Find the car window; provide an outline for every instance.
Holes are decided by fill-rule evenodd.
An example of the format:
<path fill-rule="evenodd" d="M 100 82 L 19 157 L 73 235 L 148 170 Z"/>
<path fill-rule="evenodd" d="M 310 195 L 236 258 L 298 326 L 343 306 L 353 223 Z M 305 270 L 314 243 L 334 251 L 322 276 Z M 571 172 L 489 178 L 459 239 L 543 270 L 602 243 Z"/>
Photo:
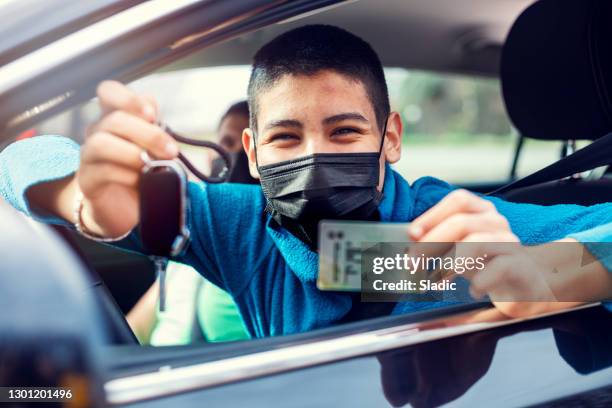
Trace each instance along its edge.
<path fill-rule="evenodd" d="M 517 137 L 505 113 L 497 80 L 395 68 L 385 68 L 392 109 L 400 113 L 404 124 L 402 140 L 402 157 L 395 167 L 410 183 L 422 176 L 433 176 L 457 184 L 468 183 L 505 182 L 508 178 Z M 140 93 L 152 95 L 158 101 L 160 119 L 181 134 L 192 138 L 218 141 L 221 119 L 232 104 L 245 99 L 250 72 L 249 65 L 208 67 L 156 72 L 131 83 L 130 87 Z M 155 328 L 143 342 L 158 345 L 190 344 L 193 330 L 186 330 L 196 321 L 194 311 L 202 317 L 198 322 L 210 341 L 240 340 L 246 336 L 238 312 L 230 298 L 208 282 L 204 282 L 197 272 L 188 267 L 178 264 L 170 266 L 167 281 L 169 303 L 175 306 L 175 292 L 180 294 L 180 314 L 173 314 L 174 306 L 169 307 L 171 311 L 160 314 Z M 67 135 L 79 142 L 83 141 L 86 126 L 96 120 L 99 113 L 95 99 L 76 109 L 71 110 L 41 124 L 33 133 Z M 136 305 L 134 300 L 141 296 L 141 304 L 155 305 L 158 289 L 153 287 L 145 293 L 120 294 L 112 274 L 100 270 L 106 281 L 128 318 Z M 525 153 L 521 160 L 521 169 L 537 168 L 543 161 L 553 160 L 559 149 L 544 142 L 525 143 Z M 204 169 L 212 159 L 201 149 L 183 145 L 181 149 L 196 166 Z M 121 269 L 119 263 L 136 262 L 125 260 L 113 263 L 113 270 Z M 222 309 L 223 318 L 206 311 Z M 178 321 L 184 327 L 180 333 L 175 330 Z M 249 125 L 245 118 L 242 126 Z"/>
<path fill-rule="evenodd" d="M 563 157 L 564 147 L 564 142 L 559 141 L 540 140 L 525 138 L 517 163 L 517 178 L 524 177 L 544 167 L 553 163 Z M 586 146 L 591 142 L 584 140 L 576 141 L 574 149 L 579 149 Z"/>
<path fill-rule="evenodd" d="M 518 137 L 505 112 L 498 79 L 464 76 L 436 72 L 387 67 L 385 71 L 392 109 L 400 114 L 404 125 L 402 139 L 402 157 L 393 167 L 411 183 L 423 176 L 433 176 L 458 185 L 502 184 L 508 181 Z M 157 303 L 158 288 L 152 286 L 137 293 L 122 294 L 114 288 L 125 288 L 120 278 L 113 286 L 113 274 L 100 270 L 113 295 L 123 298 L 117 300 L 129 321 L 133 310 L 141 303 L 156 315 L 157 322 L 152 332 L 145 337 L 139 336 L 142 342 L 157 345 L 188 344 L 194 342 L 193 333 L 203 332 L 208 342 L 219 342 L 245 339 L 247 335 L 236 306 L 230 296 L 203 279 L 195 270 L 180 264 L 171 264 L 167 280 L 169 312 L 160 313 Z M 159 71 L 128 84 L 138 93 L 151 95 L 158 101 L 160 119 L 182 135 L 196 139 L 220 141 L 221 121 L 231 105 L 244 100 L 251 69 L 246 64 Z M 96 120 L 99 113 L 96 99 L 44 122 L 22 136 L 34 134 L 56 134 L 69 136 L 78 142 L 83 142 L 86 126 Z M 540 168 L 559 157 L 559 142 L 526 141 L 519 163 L 519 176 Z M 200 148 L 181 146 L 183 153 L 199 168 L 212 168 L 214 159 Z M 112 270 L 118 270 L 134 261 L 108 255 L 118 261 L 112 264 Z M 151 279 L 153 271 L 140 263 L 139 270 Z M 248 119 L 244 117 L 241 127 L 248 127 Z"/>

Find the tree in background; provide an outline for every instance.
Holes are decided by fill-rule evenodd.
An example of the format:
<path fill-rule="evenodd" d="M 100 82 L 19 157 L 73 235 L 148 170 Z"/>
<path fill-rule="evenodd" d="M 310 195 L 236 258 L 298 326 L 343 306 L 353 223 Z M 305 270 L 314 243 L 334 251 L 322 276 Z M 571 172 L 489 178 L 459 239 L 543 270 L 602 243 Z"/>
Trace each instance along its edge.
<path fill-rule="evenodd" d="M 451 135 L 458 140 L 467 140 L 466 136 L 472 137 L 476 135 L 495 135 L 508 137 L 511 133 L 511 126 L 505 112 L 501 96 L 498 82 L 490 79 L 466 79 L 458 76 L 440 75 L 422 72 L 406 72 L 405 78 L 401 81 L 394 103 L 395 108 L 401 113 L 406 124 L 406 133 L 417 138 L 421 136 L 429 140 L 435 140 L 441 137 L 447 138 Z"/>

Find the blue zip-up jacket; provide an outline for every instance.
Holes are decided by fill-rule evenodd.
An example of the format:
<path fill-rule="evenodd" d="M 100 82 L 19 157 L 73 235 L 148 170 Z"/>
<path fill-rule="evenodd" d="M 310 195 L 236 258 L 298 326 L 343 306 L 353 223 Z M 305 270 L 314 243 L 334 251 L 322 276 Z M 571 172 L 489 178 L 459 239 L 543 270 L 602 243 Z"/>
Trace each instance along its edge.
<path fill-rule="evenodd" d="M 346 315 L 352 305 L 350 296 L 342 293 L 324 292 L 317 289 L 318 255 L 286 230 L 270 222 L 270 217 L 264 211 L 266 201 L 258 185 L 207 185 L 203 183 L 190 183 L 188 192 L 191 203 L 188 219 L 192 240 L 185 254 L 177 260 L 191 265 L 206 278 L 227 291 L 234 297 L 250 335 L 260 337 L 302 332 L 331 325 Z M 42 136 L 12 144 L 0 153 L 0 195 L 17 209 L 42 221 L 61 223 L 65 222 L 38 212 L 29 206 L 25 194 L 28 188 L 36 184 L 66 177 L 75 172 L 79 164 L 79 146 L 68 138 L 56 136 Z M 507 218 L 513 232 L 523 243 L 534 244 L 547 242 L 570 236 L 584 242 L 612 242 L 612 203 L 591 206 L 565 205 L 544 206 L 512 203 L 493 197 L 484 197 L 493 202 L 499 212 Z M 379 209 L 382 222 L 409 222 L 437 203 L 454 188 L 445 182 L 429 177 L 421 178 L 411 185 L 387 165 L 382 200 Z M 395 307 L 394 313 L 403 313 L 441 305 L 429 302 L 403 302 Z M 134 233 L 118 245 L 135 250 L 139 248 L 138 236 Z M 612 258 L 607 254 L 595 254 L 608 270 L 612 270 Z"/>

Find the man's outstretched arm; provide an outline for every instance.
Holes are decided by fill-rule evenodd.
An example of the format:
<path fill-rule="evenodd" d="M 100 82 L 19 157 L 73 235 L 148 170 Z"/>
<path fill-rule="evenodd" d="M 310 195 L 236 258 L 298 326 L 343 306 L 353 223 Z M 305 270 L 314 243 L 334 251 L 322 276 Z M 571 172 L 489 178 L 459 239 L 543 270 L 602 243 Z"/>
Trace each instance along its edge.
<path fill-rule="evenodd" d="M 592 208 L 576 206 L 565 208 L 564 217 L 553 207 L 545 207 L 504 202 L 498 199 L 488 200 L 463 190 L 455 190 L 412 222 L 410 234 L 414 240 L 422 243 L 453 242 L 470 244 L 462 246 L 462 255 L 489 253 L 486 269 L 468 277 L 471 281 L 471 292 L 476 298 L 488 294 L 497 307 L 510 316 L 524 316 L 552 311 L 590 301 L 606 300 L 612 297 L 612 204 L 605 204 Z M 510 207 L 525 208 L 521 217 L 528 217 L 522 222 L 536 224 L 546 218 L 550 228 L 567 233 L 561 238 L 552 238 L 548 243 L 527 247 L 521 245 L 508 220 L 498 210 L 497 206 L 501 206 L 508 212 L 512 212 Z M 591 223 L 579 222 L 581 211 L 592 211 L 581 215 L 594 219 Z M 593 256 L 592 261 L 583 262 L 585 249 Z"/>
<path fill-rule="evenodd" d="M 84 229 L 94 235 L 110 238 L 122 235 L 134 228 L 138 221 L 138 180 L 143 164 L 140 153 L 146 151 L 155 158 L 170 159 L 177 157 L 178 148 L 173 139 L 155 124 L 156 116 L 156 104 L 151 98 L 137 95 L 124 86 L 116 82 L 103 82 L 98 88 L 98 95 L 101 111 L 101 118 L 88 129 L 85 142 L 81 149 L 69 140 L 57 137 L 52 140 L 41 141 L 36 139 L 19 142 L 5 150 L 0 157 L 4 175 L 0 190 L 5 198 L 18 209 L 40 217 L 56 217 L 71 223 L 75 222 L 74 208 L 79 194 L 83 195 L 81 218 Z M 30 183 L 24 191 L 19 191 L 20 183 Z M 40 155 L 47 156 L 50 160 L 40 160 Z"/>
<path fill-rule="evenodd" d="M 84 196 L 81 214 L 82 227 L 90 234 L 108 238 L 118 237 L 133 229 L 139 221 L 138 182 L 143 164 L 140 152 L 147 151 L 150 156 L 161 159 L 170 159 L 176 156 L 176 144 L 172 138 L 155 125 L 156 105 L 149 97 L 135 94 L 118 82 L 105 82 L 100 85 L 98 92 L 102 114 L 100 120 L 89 127 L 83 147 L 68 138 L 57 136 L 42 136 L 13 143 L 0 153 L 0 196 L 14 207 L 32 217 L 48 223 L 75 224 L 74 210 L 79 192 Z M 245 264 L 257 263 L 269 248 L 262 248 L 260 237 L 264 234 L 265 224 L 252 221 L 253 217 L 263 214 L 264 203 L 261 191 L 253 186 L 206 185 L 202 183 L 189 183 L 188 194 L 191 203 L 186 222 L 191 234 L 191 242 L 186 251 L 177 260 L 192 266 L 214 284 L 231 292 L 243 290 L 251 278 L 252 268 L 244 268 Z M 126 249 L 142 251 L 138 235 L 133 233 L 115 245 Z"/>

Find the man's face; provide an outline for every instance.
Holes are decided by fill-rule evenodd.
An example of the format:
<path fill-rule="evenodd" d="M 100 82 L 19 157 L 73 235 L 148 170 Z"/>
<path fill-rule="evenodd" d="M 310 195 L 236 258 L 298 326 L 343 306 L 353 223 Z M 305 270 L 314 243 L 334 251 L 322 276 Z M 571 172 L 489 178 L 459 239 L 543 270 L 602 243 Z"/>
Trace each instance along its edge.
<path fill-rule="evenodd" d="M 242 148 L 241 136 L 244 129 L 249 127 L 248 126 L 249 117 L 239 114 L 230 114 L 223 119 L 218 129 L 218 143 L 229 152 L 235 153 L 240 151 Z"/>
<path fill-rule="evenodd" d="M 336 153 L 379 152 L 382 128 L 378 126 L 372 104 L 362 83 L 332 71 L 322 71 L 312 76 L 298 76 L 286 75 L 270 88 L 258 95 L 258 104 L 256 146 L 258 164 L 262 166 L 318 153 Z M 391 113 L 387 127 L 387 136 L 381 156 L 381 174 L 379 188 L 384 180 L 384 161 L 394 162 L 398 160 L 400 152 L 401 122 L 397 113 Z M 253 130 L 247 129 L 243 134 L 243 143 L 249 157 L 252 176 L 258 176 L 253 145 Z"/>

